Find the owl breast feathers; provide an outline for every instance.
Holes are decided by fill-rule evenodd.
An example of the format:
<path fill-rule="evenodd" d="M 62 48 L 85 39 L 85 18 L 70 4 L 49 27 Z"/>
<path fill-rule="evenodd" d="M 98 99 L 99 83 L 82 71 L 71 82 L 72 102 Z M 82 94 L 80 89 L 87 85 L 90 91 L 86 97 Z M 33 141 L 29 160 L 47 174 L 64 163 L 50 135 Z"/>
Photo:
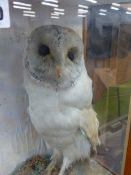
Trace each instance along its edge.
<path fill-rule="evenodd" d="M 83 45 L 81 39 L 75 32 L 70 29 L 58 26 L 45 26 L 37 28 L 36 30 L 32 32 L 28 42 L 26 57 L 24 61 L 25 68 L 24 69 L 24 83 L 29 99 L 29 104 L 28 111 L 32 122 L 36 130 L 50 146 L 54 151 L 52 163 L 47 170 L 47 174 L 50 174 L 53 166 L 62 158 L 62 164 L 59 175 L 63 175 L 66 169 L 74 162 L 81 159 L 88 159 L 90 156 L 91 147 L 95 150 L 97 145 L 99 144 L 98 131 L 99 123 L 97 119 L 97 115 L 92 107 L 92 82 L 88 75 L 84 65 L 83 52 Z"/>

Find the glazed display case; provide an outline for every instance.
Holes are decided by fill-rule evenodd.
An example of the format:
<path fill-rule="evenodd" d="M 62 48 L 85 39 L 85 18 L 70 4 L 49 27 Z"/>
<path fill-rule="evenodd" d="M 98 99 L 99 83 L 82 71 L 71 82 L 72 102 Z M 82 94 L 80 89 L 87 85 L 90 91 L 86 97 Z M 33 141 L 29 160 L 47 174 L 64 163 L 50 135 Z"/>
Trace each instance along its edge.
<path fill-rule="evenodd" d="M 66 174 L 71 175 L 131 175 L 131 82 L 131 0 L 32 0 L 1 0 L 0 5 L 0 175 L 34 175 L 48 174 L 46 167 L 51 161 L 53 149 L 46 141 L 48 134 L 54 131 L 54 138 L 49 139 L 49 143 L 54 139 L 57 144 L 60 140 L 61 145 L 60 150 L 63 151 L 64 139 L 65 135 L 61 137 L 56 142 L 55 137 L 66 132 L 66 137 L 71 135 L 75 128 L 70 130 L 70 123 L 75 127 L 78 117 L 71 119 L 76 109 L 83 112 L 83 108 L 95 111 L 97 115 L 95 116 L 99 122 L 99 130 L 95 124 L 91 120 L 95 114 L 88 114 L 89 127 L 93 125 L 93 129 L 85 133 L 81 128 L 85 126 L 83 123 L 77 128 L 82 137 L 88 136 L 86 138 L 92 148 L 93 135 L 91 138 L 90 133 L 98 131 L 101 144 L 99 146 L 96 138 L 97 151 L 89 156 L 82 161 L 78 160 L 73 162 L 72 166 L 68 168 Z M 61 161 L 50 174 L 54 175 L 60 173 L 59 175 L 64 175 L 60 170 L 61 166 Z M 53 114 L 53 120 L 50 119 L 49 126 L 47 120 L 42 121 L 40 113 L 48 118 Z M 78 153 L 76 144 L 70 154 L 75 157 Z M 54 70 L 54 63 L 51 61 L 46 65 L 46 59 L 56 60 L 56 73 Z M 31 75 L 32 80 L 25 76 L 24 72 L 26 68 Z M 48 82 L 51 82 L 56 94 L 53 93 L 48 86 Z M 75 91 L 68 90 L 63 93 L 64 85 L 67 90 L 70 87 L 76 87 Z M 56 102 L 52 103 L 55 98 L 59 98 L 57 106 L 60 110 L 56 110 Z M 77 143 L 77 135 L 71 138 L 72 143 Z M 80 71 L 85 73 L 81 80 L 79 76 Z M 46 85 L 46 91 L 40 89 L 42 81 L 44 88 Z M 59 113 L 66 114 L 66 118 L 59 117 Z M 42 130 L 43 126 L 47 126 L 48 132 Z M 57 125 L 54 119 L 58 117 L 57 121 L 61 126 Z M 77 82 L 72 81 L 72 77 L 77 79 Z M 66 119 L 70 121 L 66 126 Z M 78 87 L 80 80 L 83 82 Z M 41 68 L 45 64 L 45 70 Z M 40 83 L 40 87 L 37 87 L 37 83 Z M 50 73 L 45 76 L 46 71 Z M 66 79 L 61 79 L 64 75 Z M 65 76 L 66 72 L 69 76 Z M 34 60 L 31 63 L 30 59 Z"/>

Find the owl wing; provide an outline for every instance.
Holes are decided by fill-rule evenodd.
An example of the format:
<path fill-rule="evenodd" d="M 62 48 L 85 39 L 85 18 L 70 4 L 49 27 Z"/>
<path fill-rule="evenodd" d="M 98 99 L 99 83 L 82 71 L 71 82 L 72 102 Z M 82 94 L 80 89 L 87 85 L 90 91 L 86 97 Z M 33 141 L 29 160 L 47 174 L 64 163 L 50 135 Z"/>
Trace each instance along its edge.
<path fill-rule="evenodd" d="M 91 106 L 90 108 L 86 108 L 82 110 L 82 115 L 85 119 L 85 127 L 83 123 L 81 124 L 82 128 L 83 130 L 84 128 L 84 132 L 87 137 L 90 141 L 95 152 L 96 150 L 96 146 L 101 144 L 100 143 L 100 142 L 98 134 L 99 128 L 99 122 L 97 118 L 97 114 Z"/>

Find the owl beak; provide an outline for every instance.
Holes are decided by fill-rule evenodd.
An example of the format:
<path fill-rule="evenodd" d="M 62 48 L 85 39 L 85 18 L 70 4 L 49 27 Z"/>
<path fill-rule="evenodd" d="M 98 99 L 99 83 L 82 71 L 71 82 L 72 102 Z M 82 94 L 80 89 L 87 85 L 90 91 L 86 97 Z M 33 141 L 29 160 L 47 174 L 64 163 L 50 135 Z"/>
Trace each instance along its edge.
<path fill-rule="evenodd" d="M 57 79 L 60 79 L 62 77 L 63 73 L 63 72 L 62 68 L 58 65 L 57 67 L 56 65 L 56 75 Z"/>

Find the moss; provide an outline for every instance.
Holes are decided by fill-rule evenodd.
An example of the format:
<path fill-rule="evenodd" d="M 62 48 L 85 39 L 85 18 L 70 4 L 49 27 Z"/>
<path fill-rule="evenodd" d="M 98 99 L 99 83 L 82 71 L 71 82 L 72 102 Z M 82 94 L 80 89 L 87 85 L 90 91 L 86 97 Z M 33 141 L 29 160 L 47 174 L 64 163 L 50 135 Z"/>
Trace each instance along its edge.
<path fill-rule="evenodd" d="M 47 160 L 40 156 L 35 156 L 37 157 L 34 157 L 28 160 L 22 164 L 18 167 L 17 168 L 11 175 L 39 175 L 44 174 L 45 169 L 47 166 L 48 163 L 49 165 L 49 160 Z"/>

